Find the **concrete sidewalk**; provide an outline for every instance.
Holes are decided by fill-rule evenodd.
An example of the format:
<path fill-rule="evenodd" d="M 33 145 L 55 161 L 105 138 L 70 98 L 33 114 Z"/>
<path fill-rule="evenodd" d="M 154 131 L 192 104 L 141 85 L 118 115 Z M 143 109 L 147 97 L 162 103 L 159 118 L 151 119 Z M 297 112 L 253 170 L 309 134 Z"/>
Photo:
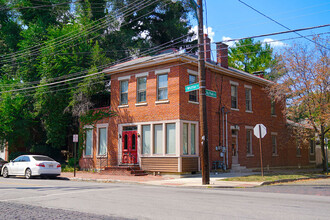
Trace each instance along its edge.
<path fill-rule="evenodd" d="M 186 176 L 182 177 L 176 176 L 154 176 L 150 175 L 144 176 L 130 176 L 112 175 L 89 172 L 78 171 L 76 174 L 76 177 L 74 177 L 73 173 L 63 172 L 60 177 L 78 181 L 89 181 L 110 182 L 114 182 L 131 183 L 161 186 L 191 187 L 214 188 L 225 188 L 248 187 L 254 187 L 259 186 L 264 182 L 249 182 L 227 181 L 220 181 L 225 178 L 243 176 L 255 174 L 256 173 L 228 173 L 210 174 L 210 185 L 202 185 L 202 178 L 200 174 Z"/>

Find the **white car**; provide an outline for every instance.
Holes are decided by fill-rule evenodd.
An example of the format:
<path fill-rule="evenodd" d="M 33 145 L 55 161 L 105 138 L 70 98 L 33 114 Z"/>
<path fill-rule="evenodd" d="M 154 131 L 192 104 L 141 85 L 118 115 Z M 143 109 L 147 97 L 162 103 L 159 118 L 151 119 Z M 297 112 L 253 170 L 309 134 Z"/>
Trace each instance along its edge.
<path fill-rule="evenodd" d="M 54 176 L 52 177 L 59 176 L 61 173 L 61 164 L 57 162 L 51 158 L 47 156 L 39 155 L 23 155 L 18 157 L 12 161 L 3 165 L 1 172 L 4 178 L 6 178 L 12 175 L 19 176 L 25 176 L 26 179 L 30 179 L 33 176 Z"/>

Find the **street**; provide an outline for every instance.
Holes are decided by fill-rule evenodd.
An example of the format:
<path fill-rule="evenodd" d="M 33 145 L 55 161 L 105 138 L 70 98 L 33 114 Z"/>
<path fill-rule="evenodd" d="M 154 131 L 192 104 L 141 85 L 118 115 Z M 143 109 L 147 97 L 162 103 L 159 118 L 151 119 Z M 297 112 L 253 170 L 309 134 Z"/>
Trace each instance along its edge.
<path fill-rule="evenodd" d="M 330 184 L 329 179 L 324 180 L 310 181 L 305 185 L 301 183 L 293 184 L 286 184 L 282 186 L 266 186 L 249 189 L 209 189 L 174 187 L 152 186 L 137 184 L 113 183 L 83 182 L 76 181 L 54 180 L 13 178 L 5 179 L 0 177 L 1 208 L 0 219 L 122 219 L 329 219 L 330 211 L 329 207 L 330 203 Z"/>

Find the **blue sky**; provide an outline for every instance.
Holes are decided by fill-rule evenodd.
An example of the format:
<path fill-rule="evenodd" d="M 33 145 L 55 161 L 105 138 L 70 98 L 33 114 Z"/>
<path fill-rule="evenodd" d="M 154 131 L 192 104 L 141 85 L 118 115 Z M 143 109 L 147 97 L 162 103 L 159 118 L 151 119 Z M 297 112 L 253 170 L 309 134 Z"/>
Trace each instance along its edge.
<path fill-rule="evenodd" d="M 286 29 L 264 17 L 241 3 L 237 0 L 206 0 L 206 8 L 204 7 L 204 23 L 206 26 L 206 17 L 210 36 L 214 42 L 221 41 L 228 38 L 232 38 L 232 39 L 283 31 L 286 31 Z M 291 29 L 295 29 L 322 25 L 330 23 L 330 0 L 242 0 L 246 3 L 275 20 Z M 257 40 L 263 41 L 268 38 L 275 40 L 280 40 L 299 36 L 291 32 L 290 34 L 277 35 L 268 37 L 261 38 L 257 38 Z M 330 27 L 323 28 L 299 32 L 300 34 L 305 35 L 330 32 Z M 293 40 L 281 41 L 273 45 L 274 47 L 278 48 L 292 44 Z M 310 42 L 304 39 L 295 39 L 299 42 L 309 44 Z M 196 25 L 197 20 L 191 24 Z M 330 36 L 326 34 L 322 36 Z"/>

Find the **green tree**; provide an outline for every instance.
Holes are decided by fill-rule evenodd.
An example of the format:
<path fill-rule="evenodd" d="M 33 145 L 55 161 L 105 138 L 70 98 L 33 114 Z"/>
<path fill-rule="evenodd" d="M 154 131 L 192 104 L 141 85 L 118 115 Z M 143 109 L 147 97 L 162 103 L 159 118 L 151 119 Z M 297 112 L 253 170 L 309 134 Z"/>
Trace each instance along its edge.
<path fill-rule="evenodd" d="M 323 164 L 323 170 L 326 170 L 325 147 L 324 139 L 330 130 L 330 68 L 329 50 L 326 49 L 317 45 L 309 46 L 295 44 L 291 47 L 287 47 L 281 57 L 281 62 L 279 63 L 277 71 L 282 72 L 283 76 L 277 83 L 272 86 L 271 93 L 275 98 L 280 99 L 287 98 L 288 101 L 285 110 L 286 115 L 291 119 L 299 123 L 306 120 L 320 140 Z M 318 44 L 325 45 L 329 42 L 329 38 L 323 39 L 317 36 L 313 38 Z"/>
<path fill-rule="evenodd" d="M 236 68 L 249 73 L 258 72 L 265 72 L 267 78 L 267 71 L 270 72 L 270 68 L 273 67 L 277 60 L 273 54 L 273 50 L 268 43 L 263 46 L 260 41 L 255 42 L 253 39 L 249 38 L 250 39 L 245 39 L 235 42 L 235 46 L 230 48 L 228 54 L 228 58 L 229 66 Z M 273 78 L 275 77 L 269 74 L 268 78 Z"/>

